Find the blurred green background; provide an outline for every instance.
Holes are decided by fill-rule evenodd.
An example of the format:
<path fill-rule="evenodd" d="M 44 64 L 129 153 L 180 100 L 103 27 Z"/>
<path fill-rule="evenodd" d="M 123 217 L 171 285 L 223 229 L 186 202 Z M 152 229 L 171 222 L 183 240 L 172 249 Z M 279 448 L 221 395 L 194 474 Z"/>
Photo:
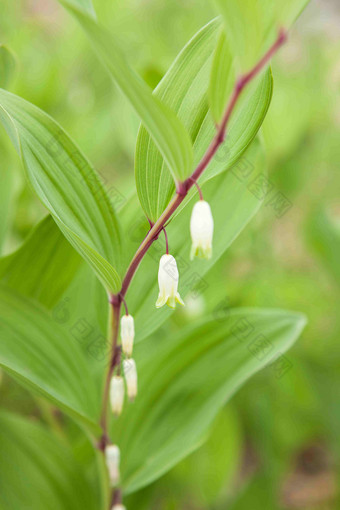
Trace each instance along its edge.
<path fill-rule="evenodd" d="M 269 367 L 251 380 L 233 399 L 216 420 L 207 443 L 156 483 L 127 499 L 127 507 L 141 510 L 266 509 L 340 509 L 339 485 L 340 461 L 340 320 L 339 316 L 340 278 L 340 37 L 340 4 L 335 0 L 311 3 L 291 31 L 289 41 L 273 64 L 274 97 L 261 133 L 266 146 L 270 172 L 268 186 L 280 193 L 284 206 L 267 201 L 208 277 L 217 283 L 190 300 L 185 311 L 174 315 L 171 321 L 179 323 L 206 310 L 219 314 L 228 306 L 279 307 L 303 312 L 308 318 L 308 325 L 296 345 L 286 356 L 286 365 L 280 373 Z M 94 56 L 77 23 L 53 0 L 1 0 L 0 42 L 9 46 L 16 56 L 17 65 L 8 88 L 43 109 L 56 119 L 77 142 L 110 187 L 113 183 L 123 197 L 134 184 L 134 148 L 139 122 L 126 100 L 113 84 Z M 128 54 L 131 62 L 152 88 L 156 85 L 182 47 L 195 32 L 215 15 L 211 2 L 200 0 L 97 0 L 95 4 L 99 17 L 113 31 Z M 9 254 L 21 244 L 31 229 L 46 212 L 25 183 L 19 162 L 3 131 L 0 140 L 0 241 L 3 254 Z M 30 416 L 33 420 L 49 421 L 49 411 L 3 373 L 0 391 L 0 403 L 3 408 Z"/>

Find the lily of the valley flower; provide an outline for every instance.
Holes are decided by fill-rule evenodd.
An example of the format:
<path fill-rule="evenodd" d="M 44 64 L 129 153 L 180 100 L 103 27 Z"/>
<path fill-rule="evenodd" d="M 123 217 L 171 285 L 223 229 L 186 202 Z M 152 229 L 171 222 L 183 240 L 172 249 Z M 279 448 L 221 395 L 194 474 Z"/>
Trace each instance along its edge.
<path fill-rule="evenodd" d="M 113 376 L 111 380 L 110 387 L 110 399 L 112 411 L 114 415 L 119 416 L 122 412 L 124 401 L 124 395 L 125 391 L 124 386 L 124 379 L 120 376 Z"/>
<path fill-rule="evenodd" d="M 123 366 L 124 374 L 127 386 L 127 390 L 129 399 L 132 401 L 136 398 L 137 392 L 137 379 L 138 381 L 137 374 L 136 364 L 133 359 L 123 360 Z"/>
<path fill-rule="evenodd" d="M 207 201 L 201 200 L 195 204 L 192 212 L 190 224 L 190 229 L 192 241 L 192 244 L 190 256 L 191 260 L 195 257 L 207 259 L 210 259 L 212 255 L 212 243 L 214 224 L 210 207 Z"/>
<path fill-rule="evenodd" d="M 166 304 L 171 308 L 175 308 L 176 304 L 176 301 L 182 305 L 185 305 L 178 292 L 178 285 L 179 275 L 176 261 L 174 257 L 168 254 L 162 256 L 160 260 L 158 276 L 159 290 L 159 294 L 158 299 L 156 303 L 156 307 L 159 308 Z"/>
<path fill-rule="evenodd" d="M 120 476 L 120 451 L 118 446 L 114 445 L 110 445 L 105 448 L 105 456 L 106 464 L 108 469 L 110 482 L 111 486 L 113 487 L 119 484 Z"/>
<path fill-rule="evenodd" d="M 121 332 L 122 346 L 123 352 L 126 356 L 131 357 L 133 349 L 133 345 L 135 333 L 134 328 L 134 318 L 130 315 L 124 315 L 121 319 Z"/>

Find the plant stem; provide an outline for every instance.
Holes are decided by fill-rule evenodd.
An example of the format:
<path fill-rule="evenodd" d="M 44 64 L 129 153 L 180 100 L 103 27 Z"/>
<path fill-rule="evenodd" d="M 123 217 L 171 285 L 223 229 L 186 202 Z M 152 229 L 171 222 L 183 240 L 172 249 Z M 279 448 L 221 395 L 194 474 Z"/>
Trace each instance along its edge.
<path fill-rule="evenodd" d="M 108 408 L 110 389 L 110 383 L 115 367 L 120 364 L 120 350 L 118 347 L 118 341 L 119 323 L 122 299 L 118 299 L 114 296 L 110 296 L 109 321 L 108 329 L 109 333 L 109 341 L 111 349 L 110 352 L 110 360 L 105 382 L 103 395 L 101 419 L 100 420 L 100 424 L 102 428 L 102 435 L 98 447 L 104 452 L 106 445 L 110 443 L 108 432 Z"/>
<path fill-rule="evenodd" d="M 234 109 L 239 98 L 246 85 L 254 79 L 269 61 L 286 40 L 287 36 L 285 30 L 280 30 L 276 41 L 268 51 L 254 67 L 251 71 L 240 77 L 237 81 L 221 122 L 217 129 L 216 134 L 208 148 L 202 159 L 190 177 L 183 182 L 177 184 L 176 196 L 170 202 L 162 214 L 153 226 L 141 244 L 132 260 L 124 277 L 120 294 L 125 297 L 127 291 L 133 277 L 141 261 L 155 239 L 157 239 L 161 231 L 167 222 L 182 202 L 191 188 L 197 181 L 207 167 L 225 138 L 227 126 Z"/>
<path fill-rule="evenodd" d="M 287 36 L 285 30 L 280 30 L 276 41 L 268 51 L 254 67 L 253 69 L 239 78 L 236 83 L 222 119 L 218 127 L 215 136 L 212 141 L 202 159 L 190 177 L 184 181 L 177 183 L 176 194 L 170 202 L 162 214 L 154 224 L 150 223 L 151 228 L 135 254 L 128 268 L 122 283 L 121 291 L 118 294 L 110 296 L 110 302 L 112 309 L 110 316 L 112 321 L 110 337 L 111 352 L 109 367 L 105 383 L 101 418 L 100 422 L 103 434 L 98 447 L 104 451 L 106 446 L 110 441 L 108 434 L 108 407 L 110 383 L 115 367 L 120 364 L 120 351 L 118 345 L 118 336 L 121 305 L 125 300 L 125 296 L 134 275 L 141 261 L 154 241 L 156 240 L 168 221 L 187 195 L 193 185 L 197 185 L 197 181 L 207 167 L 225 138 L 227 126 L 236 104 L 242 92 L 248 83 L 256 77 L 286 40 Z M 200 192 L 200 197 L 202 200 L 202 195 Z"/>

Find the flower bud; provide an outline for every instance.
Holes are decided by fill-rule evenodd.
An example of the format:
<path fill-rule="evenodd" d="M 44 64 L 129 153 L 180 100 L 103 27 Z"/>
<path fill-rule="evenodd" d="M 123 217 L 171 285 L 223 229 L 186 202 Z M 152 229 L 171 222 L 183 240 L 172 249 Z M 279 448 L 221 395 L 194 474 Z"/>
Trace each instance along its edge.
<path fill-rule="evenodd" d="M 190 224 L 190 229 L 192 241 L 192 244 L 190 256 L 191 260 L 195 257 L 207 259 L 210 259 L 212 255 L 212 243 L 214 224 L 210 207 L 207 201 L 201 200 L 195 204 L 192 212 Z"/>
<path fill-rule="evenodd" d="M 134 360 L 133 359 L 123 360 L 123 366 L 124 374 L 127 386 L 127 390 L 129 399 L 132 401 L 136 398 L 137 392 L 137 373 L 136 364 Z"/>
<path fill-rule="evenodd" d="M 158 299 L 156 303 L 156 307 L 159 308 L 166 304 L 171 308 L 175 308 L 176 304 L 176 301 L 182 305 L 184 304 L 177 290 L 178 286 L 179 275 L 176 261 L 174 257 L 168 254 L 161 256 L 159 267 L 158 276 L 159 290 L 159 294 Z"/>
<path fill-rule="evenodd" d="M 134 328 L 134 318 L 130 315 L 124 315 L 121 319 L 121 334 L 122 346 L 123 352 L 126 356 L 131 357 L 133 349 L 133 345 L 135 333 Z"/>
<path fill-rule="evenodd" d="M 110 482 L 111 486 L 113 487 L 119 484 L 120 476 L 120 451 L 117 445 L 110 445 L 105 448 L 105 454 L 106 464 L 108 469 Z"/>
<path fill-rule="evenodd" d="M 126 510 L 126 507 L 123 505 L 119 504 L 115 504 L 112 508 L 112 510 Z"/>
<path fill-rule="evenodd" d="M 123 378 L 120 376 L 113 376 L 111 380 L 110 387 L 110 399 L 112 411 L 114 415 L 119 416 L 122 412 L 124 401 L 124 395 L 125 391 Z"/>

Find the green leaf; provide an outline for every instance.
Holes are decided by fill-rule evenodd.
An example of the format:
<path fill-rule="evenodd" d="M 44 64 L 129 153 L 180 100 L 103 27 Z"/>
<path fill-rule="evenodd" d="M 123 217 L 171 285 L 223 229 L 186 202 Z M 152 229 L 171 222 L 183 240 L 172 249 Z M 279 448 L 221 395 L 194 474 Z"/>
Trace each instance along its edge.
<path fill-rule="evenodd" d="M 279 28 L 283 27 L 288 29 L 308 3 L 310 0 L 242 0 L 241 2 L 237 0 L 214 0 L 218 8 L 224 19 L 227 36 L 233 56 L 237 59 L 238 65 L 238 71 L 247 71 L 253 66 L 270 46 L 275 41 Z"/>
<path fill-rule="evenodd" d="M 235 82 L 236 76 L 233 59 L 224 31 L 222 31 L 214 56 L 210 77 L 209 96 L 209 103 L 214 120 L 218 123 L 222 117 Z"/>
<path fill-rule="evenodd" d="M 107 290 L 117 292 L 120 287 L 120 279 L 116 269 L 112 265 L 119 269 L 121 254 L 121 235 L 117 217 L 99 179 L 93 169 L 77 147 L 57 123 L 38 108 L 19 97 L 0 89 L 0 118 L 24 164 L 30 182 L 40 199 L 52 215 L 58 226 L 68 240 L 91 266 Z"/>
<path fill-rule="evenodd" d="M 57 226 L 51 216 L 47 216 L 36 226 L 22 246 L 15 252 L 5 257 L 0 260 L 0 279 L 7 286 L 26 296 L 31 297 L 50 308 L 55 305 L 69 285 L 81 265 L 82 259 L 66 239 Z"/>
<path fill-rule="evenodd" d="M 80 6 L 76 8 L 75 3 L 68 0 L 59 0 L 78 20 L 94 47 L 98 55 L 105 65 L 113 78 L 122 91 L 127 97 L 142 121 L 165 160 L 175 181 L 182 181 L 191 173 L 193 156 L 190 138 L 185 128 L 173 111 L 152 95 L 151 89 L 147 85 L 132 69 L 127 63 L 126 58 L 109 32 L 99 25 L 90 17 L 85 12 Z"/>
<path fill-rule="evenodd" d="M 0 87 L 7 89 L 12 81 L 15 72 L 16 66 L 16 60 L 14 55 L 10 49 L 6 45 L 0 44 Z"/>
<path fill-rule="evenodd" d="M 167 227 L 167 232 L 170 245 L 170 252 L 176 259 L 179 270 L 179 291 L 185 302 L 185 296 L 193 291 L 204 296 L 205 289 L 217 283 L 207 278 L 207 274 L 259 209 L 265 196 L 261 187 L 266 181 L 266 164 L 262 147 L 257 139 L 231 170 L 204 184 L 202 188 L 205 199 L 210 203 L 214 220 L 213 256 L 209 261 L 195 260 L 190 262 L 189 258 L 191 245 L 189 225 L 192 208 L 198 197 L 195 190 L 190 195 L 184 206 Z M 160 258 L 165 252 L 164 236 L 160 235 L 158 240 L 151 246 L 134 278 L 127 294 L 129 309 L 135 318 L 137 342 L 143 340 L 162 324 L 172 313 L 166 306 L 156 311 L 155 304 L 158 294 L 157 272 Z M 138 219 L 138 212 L 132 215 L 133 209 L 130 203 L 126 211 L 122 210 L 122 219 L 124 226 L 130 237 L 127 254 L 136 250 L 148 227 L 143 218 Z M 144 226 L 145 230 L 138 227 Z"/>
<path fill-rule="evenodd" d="M 191 452 L 198 446 L 218 412 L 238 389 L 255 373 L 281 356 L 298 338 L 306 322 L 304 316 L 296 313 L 278 310 L 233 309 L 223 321 L 215 318 L 188 327 L 176 335 L 164 334 L 161 342 L 158 335 L 137 346 L 135 356 L 139 372 L 139 395 L 133 406 L 127 406 L 121 418 L 113 427 L 113 434 L 122 451 L 122 479 L 124 491 L 129 494 L 154 481 Z M 273 367 L 273 378 L 279 374 L 281 359 Z"/>
<path fill-rule="evenodd" d="M 204 505 L 208 508 L 218 502 L 222 495 L 225 500 L 241 467 L 243 451 L 241 424 L 235 411 L 229 403 L 219 414 L 211 427 L 207 441 L 196 451 L 173 469 L 169 475 L 168 483 L 176 484 L 178 500 L 180 496 L 178 486 L 183 487 L 182 491 L 184 494 L 183 503 L 189 499 L 197 505 Z"/>
<path fill-rule="evenodd" d="M 182 51 L 155 90 L 155 95 L 175 111 L 186 127 L 194 143 L 194 167 L 199 163 L 216 133 L 216 127 L 208 107 L 207 91 L 209 87 L 210 74 L 212 59 L 220 31 L 220 24 L 218 20 L 213 20 L 198 32 Z M 269 70 L 256 84 L 244 93 L 230 123 L 227 139 L 200 179 L 200 185 L 233 165 L 252 141 L 262 123 L 270 103 L 272 92 L 272 80 Z M 146 214 L 153 222 L 161 215 L 171 198 L 175 190 L 174 184 L 169 176 L 166 163 L 145 129 L 141 127 L 138 136 L 136 150 L 136 181 L 139 198 Z"/>
<path fill-rule="evenodd" d="M 46 397 L 50 401 L 70 415 L 87 426 L 94 432 L 98 432 L 97 420 L 100 409 L 100 398 L 99 391 L 92 379 L 80 345 L 69 332 L 62 328 L 40 305 L 1 285 L 0 290 L 0 365 L 23 385 Z"/>
<path fill-rule="evenodd" d="M 41 425 L 20 417 L 1 411 L 0 418 L 1 437 L 0 442 L 0 457 L 7 460 L 0 464 L 0 510 L 16 509 L 55 510 L 65 509 L 84 510 L 95 510 L 99 509 L 96 493 L 85 472 L 85 468 L 77 463 L 72 453 Z"/>

